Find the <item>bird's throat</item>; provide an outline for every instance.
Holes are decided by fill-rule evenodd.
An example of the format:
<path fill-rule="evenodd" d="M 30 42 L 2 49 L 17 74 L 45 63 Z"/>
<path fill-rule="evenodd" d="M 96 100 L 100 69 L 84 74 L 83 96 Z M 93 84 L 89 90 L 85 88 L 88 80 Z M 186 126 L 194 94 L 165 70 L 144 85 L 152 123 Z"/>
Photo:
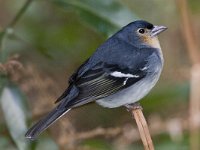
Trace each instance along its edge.
<path fill-rule="evenodd" d="M 153 48 L 161 49 L 160 43 L 157 36 L 153 37 L 147 37 L 143 38 L 143 42 L 145 42 L 145 43 Z"/>

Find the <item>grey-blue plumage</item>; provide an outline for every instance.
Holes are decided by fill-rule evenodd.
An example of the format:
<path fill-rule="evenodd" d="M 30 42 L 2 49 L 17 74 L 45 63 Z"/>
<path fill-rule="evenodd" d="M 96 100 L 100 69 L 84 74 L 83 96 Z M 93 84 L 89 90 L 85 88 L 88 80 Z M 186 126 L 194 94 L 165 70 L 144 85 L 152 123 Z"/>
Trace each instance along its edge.
<path fill-rule="evenodd" d="M 36 124 L 27 132 L 26 137 L 33 139 L 37 137 L 40 133 L 48 127 L 61 116 L 73 108 L 95 101 L 102 106 L 111 108 L 129 105 L 138 101 L 144 97 L 154 87 L 160 76 L 163 66 L 163 57 L 159 42 L 156 35 L 162 31 L 164 31 L 166 28 L 162 26 L 155 26 L 145 21 L 135 21 L 126 26 L 103 43 L 89 59 L 79 67 L 77 71 L 73 74 L 69 80 L 69 88 L 60 96 L 56 102 L 59 103 L 57 107 L 43 119 Z"/>

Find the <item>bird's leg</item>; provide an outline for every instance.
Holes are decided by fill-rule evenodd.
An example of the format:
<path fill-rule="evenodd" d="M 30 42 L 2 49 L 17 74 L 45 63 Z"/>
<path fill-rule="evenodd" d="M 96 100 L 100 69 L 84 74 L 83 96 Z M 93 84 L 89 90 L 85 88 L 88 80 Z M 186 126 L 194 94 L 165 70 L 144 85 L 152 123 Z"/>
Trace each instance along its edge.
<path fill-rule="evenodd" d="M 138 102 L 137 103 L 126 105 L 127 110 L 131 112 L 132 116 L 135 120 L 140 134 L 140 136 L 142 140 L 144 147 L 145 150 L 154 150 L 154 146 L 149 132 L 148 126 L 142 111 L 142 108 Z"/>
<path fill-rule="evenodd" d="M 142 112 L 143 109 L 139 102 L 135 102 L 137 103 L 129 104 L 125 105 L 126 108 L 128 112 L 133 112 L 135 110 L 140 109 Z M 135 119 L 134 115 L 132 113 L 132 118 Z"/>
<path fill-rule="evenodd" d="M 137 103 L 129 104 L 125 105 L 125 106 L 127 110 L 128 111 L 132 111 L 138 109 L 144 110 L 143 109 L 139 102 L 135 102 Z"/>

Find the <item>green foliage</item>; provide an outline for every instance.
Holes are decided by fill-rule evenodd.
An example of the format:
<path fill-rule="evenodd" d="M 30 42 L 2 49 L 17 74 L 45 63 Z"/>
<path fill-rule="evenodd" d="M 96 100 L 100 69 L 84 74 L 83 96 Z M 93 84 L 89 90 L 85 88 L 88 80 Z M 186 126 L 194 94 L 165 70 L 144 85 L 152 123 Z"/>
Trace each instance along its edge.
<path fill-rule="evenodd" d="M 0 61 L 3 62 L 5 61 L 5 54 L 3 50 L 4 50 L 4 40 L 6 33 L 6 31 L 2 31 L 1 33 L 0 31 Z"/>
<path fill-rule="evenodd" d="M 137 19 L 136 15 L 124 6 L 118 2 L 114 0 L 94 0 L 96 1 L 90 0 L 53 0 L 55 3 L 61 7 L 63 7 L 66 9 L 73 9 L 77 11 L 80 16 L 81 20 L 92 26 L 95 30 L 108 36 L 112 35 L 115 32 L 120 28 L 128 23 Z"/>
<path fill-rule="evenodd" d="M 59 150 L 59 149 L 55 142 L 50 138 L 42 138 L 38 141 L 37 146 L 35 149 L 36 150 Z"/>
<path fill-rule="evenodd" d="M 112 150 L 113 149 L 111 144 L 107 141 L 100 139 L 89 139 L 91 140 L 87 140 L 82 143 L 83 146 L 85 147 L 89 147 L 90 149 L 97 150 Z"/>
<path fill-rule="evenodd" d="M 181 104 L 185 103 L 186 104 L 188 99 L 187 98 L 189 94 L 189 84 L 187 83 L 183 83 L 185 84 L 175 84 L 177 85 L 172 84 L 164 86 L 162 88 L 155 90 L 148 95 L 148 97 L 145 97 L 143 101 L 141 103 L 144 108 L 146 113 L 150 113 L 155 111 L 159 112 L 162 111 L 163 111 L 163 107 L 169 105 L 169 107 L 173 105 L 177 105 L 181 103 Z M 170 103 L 168 103 L 169 101 L 169 96 L 170 98 Z M 171 87 L 170 89 L 168 88 Z M 156 110 L 155 109 L 156 107 Z"/>
<path fill-rule="evenodd" d="M 191 0 L 193 1 L 188 1 L 188 3 L 191 8 L 192 12 L 197 13 L 199 13 L 200 12 L 200 8 L 199 1 L 197 0 Z"/>
<path fill-rule="evenodd" d="M 16 149 L 12 144 L 12 142 L 11 144 L 8 138 L 9 137 L 4 136 L 0 136 L 0 149 L 5 150 L 16 150 Z"/>
<path fill-rule="evenodd" d="M 171 149 L 169 150 L 188 150 L 189 148 L 189 146 L 188 139 L 189 141 L 188 136 L 189 135 L 185 134 L 183 136 L 183 140 L 173 141 L 172 142 L 168 135 L 164 134 L 163 134 L 161 135 L 160 136 L 155 138 L 154 141 L 156 145 L 155 149 L 167 150 Z"/>
<path fill-rule="evenodd" d="M 5 32 L 0 32 L 0 44 L 2 44 L 2 42 Z"/>
<path fill-rule="evenodd" d="M 8 129 L 12 138 L 16 144 L 19 150 L 26 150 L 28 149 L 28 145 L 25 140 L 24 137 L 24 135 L 27 130 L 26 119 L 28 112 L 25 107 L 24 104 L 23 98 L 19 91 L 16 88 L 16 87 L 5 86 L 3 89 L 0 100 L 1 104 L 1 106 L 4 116 Z"/>

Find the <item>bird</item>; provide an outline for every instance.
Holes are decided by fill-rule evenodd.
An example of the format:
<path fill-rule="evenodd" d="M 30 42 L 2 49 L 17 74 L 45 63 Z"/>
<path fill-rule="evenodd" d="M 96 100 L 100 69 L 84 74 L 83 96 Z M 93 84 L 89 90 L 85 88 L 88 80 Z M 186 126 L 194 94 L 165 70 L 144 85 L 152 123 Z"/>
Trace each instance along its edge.
<path fill-rule="evenodd" d="M 145 97 L 155 85 L 160 77 L 163 68 L 164 62 L 163 54 L 161 48 L 158 38 L 159 34 L 167 29 L 167 27 L 154 25 L 144 20 L 136 20 L 123 27 L 99 46 L 93 54 L 72 74 L 68 81 L 68 87 L 56 101 L 57 104 L 55 108 L 43 118 L 29 129 L 25 135 L 26 138 L 33 140 L 35 139 L 46 129 L 61 117 L 74 108 L 93 102 L 95 102 L 100 105 L 107 108 L 114 108 L 123 106 L 128 107 Z"/>

